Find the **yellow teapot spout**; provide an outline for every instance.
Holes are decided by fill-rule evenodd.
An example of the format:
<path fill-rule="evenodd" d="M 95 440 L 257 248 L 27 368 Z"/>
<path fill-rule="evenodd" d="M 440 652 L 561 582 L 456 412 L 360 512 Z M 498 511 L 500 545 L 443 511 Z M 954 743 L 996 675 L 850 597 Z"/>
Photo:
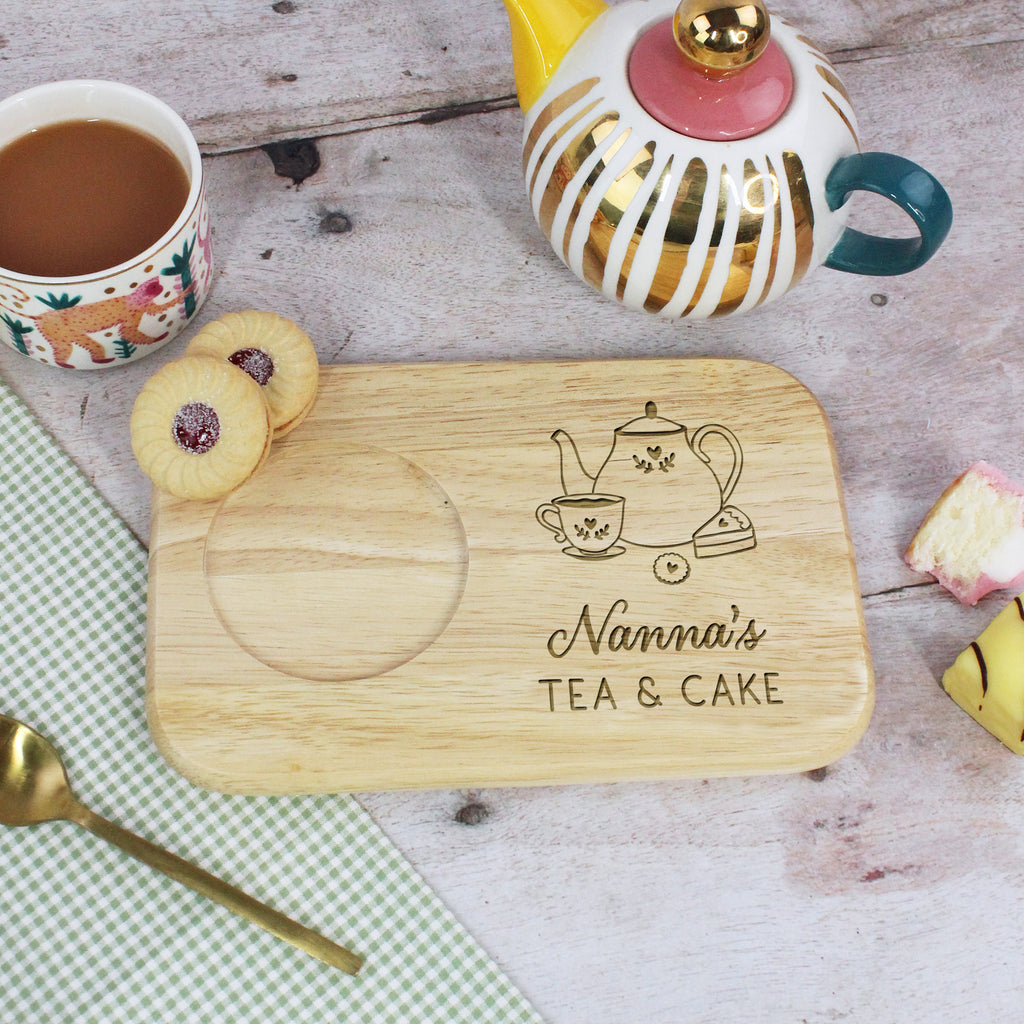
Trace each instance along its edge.
<path fill-rule="evenodd" d="M 528 111 L 540 96 L 565 55 L 583 32 L 609 5 L 600 0 L 504 0 L 510 22 L 515 80 L 519 104 L 524 112 Z"/>

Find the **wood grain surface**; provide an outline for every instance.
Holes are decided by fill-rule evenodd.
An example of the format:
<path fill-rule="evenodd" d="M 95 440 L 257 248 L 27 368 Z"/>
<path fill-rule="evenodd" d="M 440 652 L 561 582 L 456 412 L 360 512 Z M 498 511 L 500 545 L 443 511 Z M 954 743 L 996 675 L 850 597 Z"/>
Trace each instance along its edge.
<path fill-rule="evenodd" d="M 175 107 L 194 128 L 205 154 L 218 272 L 196 327 L 230 310 L 265 307 L 294 318 L 310 332 L 323 364 L 722 357 L 764 361 L 791 373 L 818 398 L 832 426 L 876 682 L 875 710 L 862 741 L 825 771 L 779 776 L 514 788 L 464 788 L 362 793 L 359 798 L 421 873 L 552 1024 L 714 1024 L 733 1016 L 780 1024 L 843 1021 L 981 1023 L 1019 1012 L 1024 960 L 1018 917 L 1024 901 L 1024 764 L 966 716 L 937 685 L 942 672 L 1009 598 L 996 594 L 969 610 L 903 564 L 902 553 L 929 506 L 953 477 L 981 457 L 1024 480 L 1019 409 L 1024 405 L 1021 318 L 1024 9 L 1008 0 L 810 0 L 781 2 L 778 10 L 817 42 L 839 69 L 857 112 L 862 146 L 907 156 L 937 174 L 954 202 L 953 232 L 931 263 L 903 278 L 859 278 L 819 269 L 779 302 L 745 318 L 686 325 L 626 312 L 576 282 L 541 238 L 527 206 L 519 168 L 522 116 L 515 106 L 507 20 L 498 0 L 413 4 L 310 0 L 179 2 L 17 4 L 0 0 L 0 92 L 76 75 L 116 78 L 147 89 Z M 130 455 L 130 407 L 148 374 L 183 350 L 187 336 L 145 360 L 116 371 L 65 374 L 0 347 L 0 372 L 145 543 L 149 539 L 150 487 Z M 307 139 L 319 166 L 301 182 L 277 173 L 266 144 Z M 866 196 L 850 216 L 863 230 L 903 230 Z M 88 971 L 89 951 L 64 950 L 70 968 Z"/>
<path fill-rule="evenodd" d="M 849 750 L 868 724 L 874 689 L 829 427 L 816 399 L 789 375 L 765 364 L 734 360 L 633 360 L 596 363 L 490 363 L 323 368 L 315 410 L 297 430 L 276 444 L 265 467 L 224 501 L 198 503 L 157 496 L 150 556 L 148 702 L 151 731 L 170 762 L 203 786 L 243 792 L 304 792 L 772 773 L 820 768 Z M 548 503 L 574 494 L 572 507 Z"/>

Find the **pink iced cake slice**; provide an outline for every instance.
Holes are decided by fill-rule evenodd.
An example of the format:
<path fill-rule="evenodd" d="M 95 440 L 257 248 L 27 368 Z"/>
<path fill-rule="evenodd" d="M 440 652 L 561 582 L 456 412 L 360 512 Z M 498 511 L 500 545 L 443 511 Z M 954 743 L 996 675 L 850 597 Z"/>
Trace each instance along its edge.
<path fill-rule="evenodd" d="M 1012 481 L 999 469 L 983 461 L 973 465 L 943 492 L 924 520 L 905 554 L 906 563 L 916 571 L 930 574 L 963 604 L 973 605 L 991 591 L 1024 586 L 1024 487 Z"/>

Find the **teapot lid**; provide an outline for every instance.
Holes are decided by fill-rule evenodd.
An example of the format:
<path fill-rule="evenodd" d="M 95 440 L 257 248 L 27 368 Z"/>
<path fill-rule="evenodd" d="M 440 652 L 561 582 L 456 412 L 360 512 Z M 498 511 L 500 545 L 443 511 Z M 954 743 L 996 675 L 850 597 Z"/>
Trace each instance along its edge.
<path fill-rule="evenodd" d="M 770 39 L 770 21 L 762 0 L 681 0 L 674 17 L 660 21 L 639 37 L 630 55 L 628 66 L 629 83 L 636 97 L 648 113 L 671 130 L 690 137 L 712 141 L 725 141 L 746 138 L 766 129 L 783 115 L 793 93 L 793 71 L 779 43 Z"/>
<path fill-rule="evenodd" d="M 630 421 L 617 428 L 616 433 L 625 434 L 644 434 L 677 433 L 686 429 L 683 425 L 658 415 L 655 402 L 649 400 L 645 406 L 645 414 Z"/>

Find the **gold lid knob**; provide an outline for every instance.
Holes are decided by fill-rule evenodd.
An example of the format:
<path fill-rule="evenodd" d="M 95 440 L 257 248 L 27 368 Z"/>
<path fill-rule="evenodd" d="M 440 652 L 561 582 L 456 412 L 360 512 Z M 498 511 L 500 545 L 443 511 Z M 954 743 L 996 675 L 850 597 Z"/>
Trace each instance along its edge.
<path fill-rule="evenodd" d="M 728 75 L 744 68 L 759 57 L 769 42 L 770 28 L 768 12 L 762 0 L 750 0 L 746 2 L 717 4 L 717 0 L 681 0 L 673 19 L 673 28 L 677 45 L 687 58 L 707 73 L 714 75 Z"/>

